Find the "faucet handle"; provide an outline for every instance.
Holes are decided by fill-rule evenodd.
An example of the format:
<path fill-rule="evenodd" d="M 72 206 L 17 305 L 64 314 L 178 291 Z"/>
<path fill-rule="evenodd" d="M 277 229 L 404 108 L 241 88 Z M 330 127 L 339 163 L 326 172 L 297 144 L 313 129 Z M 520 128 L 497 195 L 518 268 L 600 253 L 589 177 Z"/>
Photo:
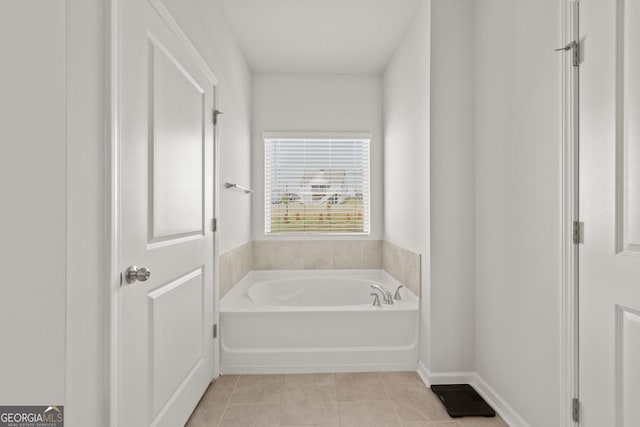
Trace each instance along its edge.
<path fill-rule="evenodd" d="M 380 307 L 381 305 L 379 297 L 380 296 L 376 293 L 371 293 L 370 295 L 374 297 L 372 305 L 376 307 Z"/>
<path fill-rule="evenodd" d="M 399 290 L 405 286 L 401 285 L 399 286 L 398 286 L 395 292 L 393 299 L 397 301 L 401 301 L 402 299 L 400 292 L 401 291 Z"/>

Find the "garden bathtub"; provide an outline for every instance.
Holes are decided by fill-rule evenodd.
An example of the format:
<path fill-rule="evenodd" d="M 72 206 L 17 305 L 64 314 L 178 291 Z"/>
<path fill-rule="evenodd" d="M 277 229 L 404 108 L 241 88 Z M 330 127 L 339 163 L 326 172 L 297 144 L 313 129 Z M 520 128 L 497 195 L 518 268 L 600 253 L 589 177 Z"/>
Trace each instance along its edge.
<path fill-rule="evenodd" d="M 302 271 L 253 271 L 240 281 L 221 301 L 221 372 L 229 374 L 238 373 L 332 372 L 394 370 L 415 370 L 418 358 L 418 298 L 405 288 L 401 289 L 402 300 L 390 305 L 372 306 L 371 283 L 383 286 L 393 292 L 401 284 L 382 270 L 306 270 Z"/>

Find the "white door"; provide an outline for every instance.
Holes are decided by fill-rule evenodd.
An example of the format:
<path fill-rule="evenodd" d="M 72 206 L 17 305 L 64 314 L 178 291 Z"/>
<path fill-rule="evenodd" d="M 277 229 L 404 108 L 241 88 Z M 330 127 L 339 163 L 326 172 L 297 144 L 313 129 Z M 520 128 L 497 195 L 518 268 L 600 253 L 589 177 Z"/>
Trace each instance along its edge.
<path fill-rule="evenodd" d="M 580 4 L 580 30 L 584 61 L 580 68 L 580 215 L 585 224 L 585 242 L 580 247 L 579 268 L 579 390 L 581 405 L 580 425 L 590 427 L 640 427 L 640 0 L 599 1 L 583 0 Z"/>
<path fill-rule="evenodd" d="M 116 419 L 114 424 L 120 427 L 139 427 L 153 425 L 174 427 L 183 425 L 213 377 L 213 308 L 214 246 L 210 220 L 213 216 L 213 155 L 214 132 L 212 118 L 215 79 L 161 3 L 155 0 L 123 0 L 115 2 L 116 20 L 117 140 L 119 144 L 119 207 L 120 216 L 119 266 L 124 278 L 118 292 Z M 127 284 L 126 271 L 131 265 L 150 270 L 150 277 L 146 281 L 141 269 L 139 280 Z"/>

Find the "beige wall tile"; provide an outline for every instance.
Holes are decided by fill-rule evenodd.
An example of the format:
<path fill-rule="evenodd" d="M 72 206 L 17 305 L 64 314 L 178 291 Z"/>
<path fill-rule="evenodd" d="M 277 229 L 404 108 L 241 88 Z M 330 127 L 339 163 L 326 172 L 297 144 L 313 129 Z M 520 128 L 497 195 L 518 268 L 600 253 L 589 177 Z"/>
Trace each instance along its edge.
<path fill-rule="evenodd" d="M 382 240 L 361 240 L 362 250 L 362 269 L 382 269 Z"/>
<path fill-rule="evenodd" d="M 303 269 L 330 269 L 333 267 L 332 258 L 332 245 L 331 241 L 324 241 L 308 240 L 302 242 Z"/>
<path fill-rule="evenodd" d="M 338 269 L 358 269 L 362 268 L 362 250 L 361 241 L 355 240 L 336 240 L 332 242 L 332 246 L 333 268 Z"/>
<path fill-rule="evenodd" d="M 403 279 L 402 283 L 420 298 L 421 292 L 421 255 L 405 250 L 404 258 Z"/>
<path fill-rule="evenodd" d="M 383 255 L 383 269 L 391 274 L 389 271 L 390 255 L 390 243 L 386 241 L 383 241 L 383 249 L 382 247 Z"/>
<path fill-rule="evenodd" d="M 250 271 L 252 263 L 251 259 L 252 247 L 251 242 L 246 244 L 232 250 L 232 265 L 233 277 L 232 275 L 234 285 L 237 283 Z"/>
<path fill-rule="evenodd" d="M 385 241 L 383 244 L 383 267 L 385 271 L 386 271 L 399 281 L 403 280 L 402 264 L 401 257 L 401 248 L 389 242 Z"/>
<path fill-rule="evenodd" d="M 302 241 L 272 241 L 273 249 L 273 269 L 278 270 L 295 270 L 303 268 L 302 253 Z"/>
<path fill-rule="evenodd" d="M 383 255 L 383 269 L 409 289 L 420 298 L 421 292 L 421 255 L 400 247 L 384 240 L 382 249 Z"/>
<path fill-rule="evenodd" d="M 220 297 L 222 298 L 232 287 L 235 283 L 233 282 L 232 251 L 230 251 L 220 256 L 220 261 L 219 265 L 220 273 Z"/>
<path fill-rule="evenodd" d="M 252 270 L 253 258 L 253 244 L 250 242 L 225 253 L 220 256 L 220 297 L 222 297 L 245 276 Z"/>
<path fill-rule="evenodd" d="M 269 270 L 273 269 L 273 242 L 271 241 L 259 240 L 261 241 L 253 241 L 252 253 L 253 257 L 253 270 Z"/>
<path fill-rule="evenodd" d="M 220 256 L 220 293 L 222 297 L 251 270 L 262 270 L 333 269 L 377 269 L 382 268 L 402 283 L 415 294 L 420 296 L 421 284 L 421 255 L 412 252 L 386 241 L 376 240 L 305 240 L 267 241 L 252 241 Z"/>
<path fill-rule="evenodd" d="M 383 269 L 382 240 L 294 240 L 280 241 L 274 240 L 262 241 L 254 241 L 252 247 L 253 270 L 290 269 L 358 269 L 362 268 L 371 269 Z"/>
<path fill-rule="evenodd" d="M 248 242 L 248 243 L 244 245 L 243 253 L 242 266 L 243 278 L 247 274 L 252 270 L 253 258 L 253 247 L 252 242 Z"/>

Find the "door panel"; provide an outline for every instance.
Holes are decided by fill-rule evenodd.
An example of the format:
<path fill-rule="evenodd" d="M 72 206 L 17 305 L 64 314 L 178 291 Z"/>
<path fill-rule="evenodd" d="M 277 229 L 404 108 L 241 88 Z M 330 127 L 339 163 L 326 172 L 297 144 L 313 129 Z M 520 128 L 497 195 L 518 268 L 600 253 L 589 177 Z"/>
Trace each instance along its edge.
<path fill-rule="evenodd" d="M 206 342 L 205 330 L 203 326 L 204 308 L 204 295 L 203 268 L 199 269 L 159 287 L 149 294 L 149 328 L 150 376 L 153 380 L 152 385 L 152 398 L 153 416 L 156 417 L 170 399 L 183 385 L 204 361 Z M 183 312 L 182 307 L 190 307 L 188 312 Z"/>
<path fill-rule="evenodd" d="M 640 414 L 637 403 L 640 399 L 640 274 L 639 244 L 640 238 L 640 112 L 640 32 L 635 23 L 640 16 L 640 4 L 634 0 L 620 0 L 613 2 L 580 1 L 581 40 L 584 60 L 580 68 L 580 215 L 585 224 L 585 243 L 579 248 L 579 343 L 579 390 L 581 405 L 580 425 L 590 427 L 628 427 L 640 425 Z"/>
<path fill-rule="evenodd" d="M 616 383 L 617 393 L 620 398 L 616 403 L 616 412 L 619 417 L 617 426 L 637 426 L 640 419 L 640 383 L 640 332 L 640 312 L 621 306 L 617 306 L 616 342 L 617 362 Z"/>
<path fill-rule="evenodd" d="M 640 75 L 640 28 L 637 24 L 640 20 L 640 5 L 637 1 L 629 0 L 619 0 L 619 18 L 617 30 L 618 34 L 617 42 L 619 51 L 617 75 L 618 93 L 618 130 L 618 136 L 619 148 L 617 154 L 618 181 L 617 179 L 618 207 L 617 217 L 618 225 L 618 235 L 617 250 L 640 256 L 640 120 L 636 119 L 640 116 Z"/>
<path fill-rule="evenodd" d="M 181 65 L 159 42 L 152 40 L 150 44 L 149 78 L 150 82 L 149 95 L 150 112 L 149 116 L 150 142 L 150 177 L 151 189 L 150 218 L 152 225 L 151 241 L 173 239 L 187 235 L 203 234 L 204 211 L 203 192 L 204 179 L 203 172 L 203 158 L 205 130 L 205 109 L 206 93 Z"/>
<path fill-rule="evenodd" d="M 117 365 L 118 427 L 165 426 L 175 427 L 184 424 L 210 382 L 214 373 L 212 325 L 213 321 L 214 234 L 205 228 L 205 218 L 213 218 L 213 130 L 214 84 L 210 71 L 158 0 L 116 0 L 117 20 L 117 118 L 120 182 L 119 191 L 120 215 L 119 265 L 122 272 L 132 265 L 147 267 L 152 273 L 148 280 L 122 285 L 118 294 L 118 360 Z"/>

